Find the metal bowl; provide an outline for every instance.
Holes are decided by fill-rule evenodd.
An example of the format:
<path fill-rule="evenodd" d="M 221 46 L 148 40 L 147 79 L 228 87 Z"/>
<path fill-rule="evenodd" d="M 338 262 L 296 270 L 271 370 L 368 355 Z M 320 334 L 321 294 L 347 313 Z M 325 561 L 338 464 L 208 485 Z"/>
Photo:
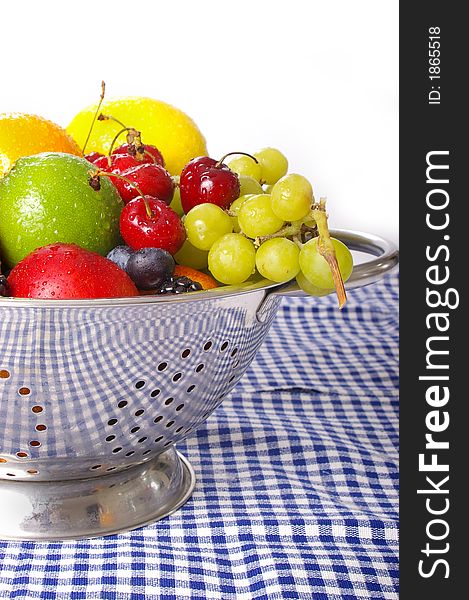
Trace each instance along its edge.
<path fill-rule="evenodd" d="M 0 425 L 0 537 L 27 540 L 52 540 L 99 536 L 128 530 L 162 518 L 177 509 L 191 496 L 195 481 L 189 462 L 175 450 L 175 444 L 192 433 L 224 399 L 246 371 L 269 330 L 283 295 L 305 295 L 294 282 L 279 285 L 265 280 L 253 284 L 221 287 L 213 290 L 177 296 L 62 301 L 9 298 L 0 299 L 0 402 L 2 418 Z M 380 237 L 337 230 L 332 233 L 352 249 L 378 257 L 355 267 L 346 287 L 350 289 L 375 282 L 398 263 L 397 249 Z"/>

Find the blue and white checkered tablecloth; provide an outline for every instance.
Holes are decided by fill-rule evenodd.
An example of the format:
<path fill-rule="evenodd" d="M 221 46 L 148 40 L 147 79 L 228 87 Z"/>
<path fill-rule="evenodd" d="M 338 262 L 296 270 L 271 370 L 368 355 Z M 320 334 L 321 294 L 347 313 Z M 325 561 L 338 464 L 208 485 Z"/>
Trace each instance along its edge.
<path fill-rule="evenodd" d="M 197 485 L 191 500 L 175 514 L 151 526 L 122 535 L 85 541 L 37 544 L 0 541 L 0 598 L 83 599 L 186 599 L 257 600 L 310 599 L 319 600 L 398 599 L 398 276 L 394 273 L 378 284 L 350 292 L 348 305 L 339 313 L 333 297 L 314 299 L 285 299 L 267 339 L 245 378 L 195 435 L 177 447 L 189 458 L 196 471 Z"/>

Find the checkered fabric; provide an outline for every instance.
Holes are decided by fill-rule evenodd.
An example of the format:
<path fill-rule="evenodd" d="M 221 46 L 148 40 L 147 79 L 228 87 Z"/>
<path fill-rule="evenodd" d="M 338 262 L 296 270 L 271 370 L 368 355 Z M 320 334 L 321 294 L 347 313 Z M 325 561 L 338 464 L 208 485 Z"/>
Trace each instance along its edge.
<path fill-rule="evenodd" d="M 197 484 L 191 500 L 173 515 L 153 525 L 122 535 L 84 541 L 57 543 L 20 543 L 0 541 L 0 598 L 82 599 L 99 598 L 121 599 L 280 600 L 293 598 L 321 600 L 398 599 L 398 275 L 392 274 L 372 286 L 349 292 L 349 303 L 339 312 L 333 297 L 317 299 L 286 298 L 267 339 L 244 379 L 194 436 L 177 446 L 190 460 L 196 472 Z"/>

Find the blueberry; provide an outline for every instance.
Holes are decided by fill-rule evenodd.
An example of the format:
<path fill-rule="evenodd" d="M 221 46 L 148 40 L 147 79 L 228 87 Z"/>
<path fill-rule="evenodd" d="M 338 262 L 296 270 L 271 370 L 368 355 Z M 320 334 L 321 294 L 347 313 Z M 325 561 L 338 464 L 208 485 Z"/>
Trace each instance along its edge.
<path fill-rule="evenodd" d="M 175 262 L 171 254 L 165 250 L 158 248 L 143 248 L 143 249 L 133 252 L 129 258 L 126 267 L 126 271 L 139 289 L 148 290 L 160 287 L 163 283 L 171 277 L 174 271 L 175 266 Z"/>
<path fill-rule="evenodd" d="M 107 258 L 116 264 L 125 271 L 126 269 L 127 263 L 130 257 L 134 252 L 129 246 L 121 245 L 114 248 L 107 254 Z"/>

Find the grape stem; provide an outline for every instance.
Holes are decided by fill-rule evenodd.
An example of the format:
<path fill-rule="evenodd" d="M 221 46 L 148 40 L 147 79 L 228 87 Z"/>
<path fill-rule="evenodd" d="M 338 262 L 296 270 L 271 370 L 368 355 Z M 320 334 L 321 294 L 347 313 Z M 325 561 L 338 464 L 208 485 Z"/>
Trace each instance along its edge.
<path fill-rule="evenodd" d="M 312 205 L 311 216 L 316 222 L 319 235 L 318 246 L 319 253 L 324 257 L 330 267 L 339 303 L 339 309 L 342 309 L 345 304 L 347 299 L 343 280 L 340 271 L 333 243 L 329 231 L 327 219 L 327 214 L 325 208 L 326 200 L 322 197 L 319 203 Z"/>
<path fill-rule="evenodd" d="M 98 114 L 105 95 L 105 83 L 103 80 L 101 83 L 101 93 L 99 102 L 96 110 L 86 139 L 84 145 L 82 149 L 82 154 L 84 155 L 86 147 L 89 141 L 95 122 L 98 117 Z"/>
<path fill-rule="evenodd" d="M 256 237 L 253 244 L 257 247 L 266 241 L 273 238 L 294 236 L 298 236 L 302 230 L 302 226 L 295 223 L 290 224 L 284 227 L 278 231 L 272 234 L 265 236 Z"/>

